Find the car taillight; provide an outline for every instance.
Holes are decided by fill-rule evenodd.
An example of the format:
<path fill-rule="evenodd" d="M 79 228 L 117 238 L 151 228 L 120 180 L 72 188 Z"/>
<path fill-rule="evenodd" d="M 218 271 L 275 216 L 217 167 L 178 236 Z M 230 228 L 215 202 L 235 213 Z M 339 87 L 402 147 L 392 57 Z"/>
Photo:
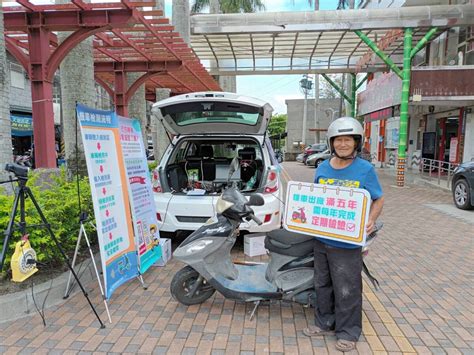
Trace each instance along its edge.
<path fill-rule="evenodd" d="M 156 213 L 157 220 L 160 222 L 162 221 L 161 214 L 160 213 Z"/>
<path fill-rule="evenodd" d="M 271 221 L 271 218 L 272 214 L 266 214 L 264 218 L 264 219 L 263 223 L 267 223 Z"/>
<path fill-rule="evenodd" d="M 273 169 L 271 169 L 268 174 L 267 176 L 267 180 L 265 186 L 264 193 L 273 193 L 277 191 L 279 187 L 278 184 L 278 176 L 277 172 Z"/>
<path fill-rule="evenodd" d="M 152 175 L 152 190 L 157 193 L 159 193 L 163 192 L 162 189 L 159 174 L 157 170 L 153 170 Z"/>

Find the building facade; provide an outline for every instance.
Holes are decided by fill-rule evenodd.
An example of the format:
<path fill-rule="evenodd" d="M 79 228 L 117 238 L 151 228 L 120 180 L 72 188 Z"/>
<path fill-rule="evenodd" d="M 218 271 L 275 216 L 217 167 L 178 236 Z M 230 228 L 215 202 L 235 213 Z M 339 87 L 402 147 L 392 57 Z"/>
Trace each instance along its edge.
<path fill-rule="evenodd" d="M 452 28 L 441 33 L 413 58 L 410 93 L 407 167 L 415 170 L 419 169 L 422 158 L 457 164 L 474 159 L 474 79 L 474 28 Z M 393 73 L 377 73 L 369 79 L 365 90 L 358 95 L 358 116 L 364 119 L 366 136 L 365 147 L 371 151 L 373 160 L 384 166 L 395 166 L 398 150 L 399 116 L 401 97 L 401 79 Z M 411 1 L 391 1 L 392 6 L 405 6 L 420 5 Z M 366 7 L 381 6 L 388 2 L 366 1 Z M 427 5 L 444 4 L 448 1 L 426 1 Z M 474 3 L 470 0 L 457 3 Z"/>
<path fill-rule="evenodd" d="M 301 153 L 302 149 L 302 145 L 307 146 L 314 143 L 326 142 L 326 132 L 329 125 L 337 115 L 339 107 L 340 99 L 325 99 L 321 98 L 319 101 L 319 107 L 316 111 L 315 116 L 315 100 L 312 98 L 307 100 L 307 116 L 305 142 L 302 142 L 303 133 L 304 99 L 298 99 L 286 100 L 288 120 L 287 121 L 287 133 L 285 149 L 285 160 L 294 160 L 297 154 Z"/>

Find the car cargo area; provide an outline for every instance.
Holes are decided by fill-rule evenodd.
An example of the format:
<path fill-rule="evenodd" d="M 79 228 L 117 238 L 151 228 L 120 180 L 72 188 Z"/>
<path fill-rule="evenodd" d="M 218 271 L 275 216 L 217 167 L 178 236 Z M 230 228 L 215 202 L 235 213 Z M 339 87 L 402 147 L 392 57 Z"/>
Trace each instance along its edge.
<path fill-rule="evenodd" d="M 162 181 L 165 191 L 186 194 L 220 194 L 224 188 L 231 184 L 236 184 L 241 191 L 253 192 L 261 185 L 264 168 L 262 149 L 257 141 L 250 139 L 193 139 L 188 138 L 178 141 L 165 166 L 165 174 L 161 174 L 161 178 L 167 181 Z M 236 168 L 232 173 L 230 169 L 232 165 Z"/>

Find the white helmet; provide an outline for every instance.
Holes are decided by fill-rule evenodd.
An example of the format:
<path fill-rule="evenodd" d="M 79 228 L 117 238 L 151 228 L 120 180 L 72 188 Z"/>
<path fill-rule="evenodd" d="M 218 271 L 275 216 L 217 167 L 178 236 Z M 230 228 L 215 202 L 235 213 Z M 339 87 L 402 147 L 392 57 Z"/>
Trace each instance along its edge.
<path fill-rule="evenodd" d="M 332 122 L 328 128 L 327 135 L 327 142 L 329 147 L 332 154 L 336 153 L 333 146 L 333 141 L 335 137 L 340 136 L 347 136 L 345 135 L 353 136 L 357 143 L 356 151 L 360 152 L 362 148 L 364 131 L 362 125 L 355 119 L 351 117 L 341 117 Z"/>

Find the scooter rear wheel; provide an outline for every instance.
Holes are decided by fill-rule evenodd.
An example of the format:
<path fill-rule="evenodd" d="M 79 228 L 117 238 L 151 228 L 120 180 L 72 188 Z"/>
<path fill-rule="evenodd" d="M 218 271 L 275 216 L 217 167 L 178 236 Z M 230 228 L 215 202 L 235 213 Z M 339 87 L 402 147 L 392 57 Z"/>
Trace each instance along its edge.
<path fill-rule="evenodd" d="M 206 280 L 202 278 L 202 281 L 193 294 L 192 291 L 200 275 L 194 269 L 189 266 L 186 266 L 175 274 L 171 282 L 170 289 L 172 297 L 179 302 L 185 305 L 190 305 L 199 304 L 210 298 L 214 294 L 215 290 L 212 286 L 208 284 Z"/>

